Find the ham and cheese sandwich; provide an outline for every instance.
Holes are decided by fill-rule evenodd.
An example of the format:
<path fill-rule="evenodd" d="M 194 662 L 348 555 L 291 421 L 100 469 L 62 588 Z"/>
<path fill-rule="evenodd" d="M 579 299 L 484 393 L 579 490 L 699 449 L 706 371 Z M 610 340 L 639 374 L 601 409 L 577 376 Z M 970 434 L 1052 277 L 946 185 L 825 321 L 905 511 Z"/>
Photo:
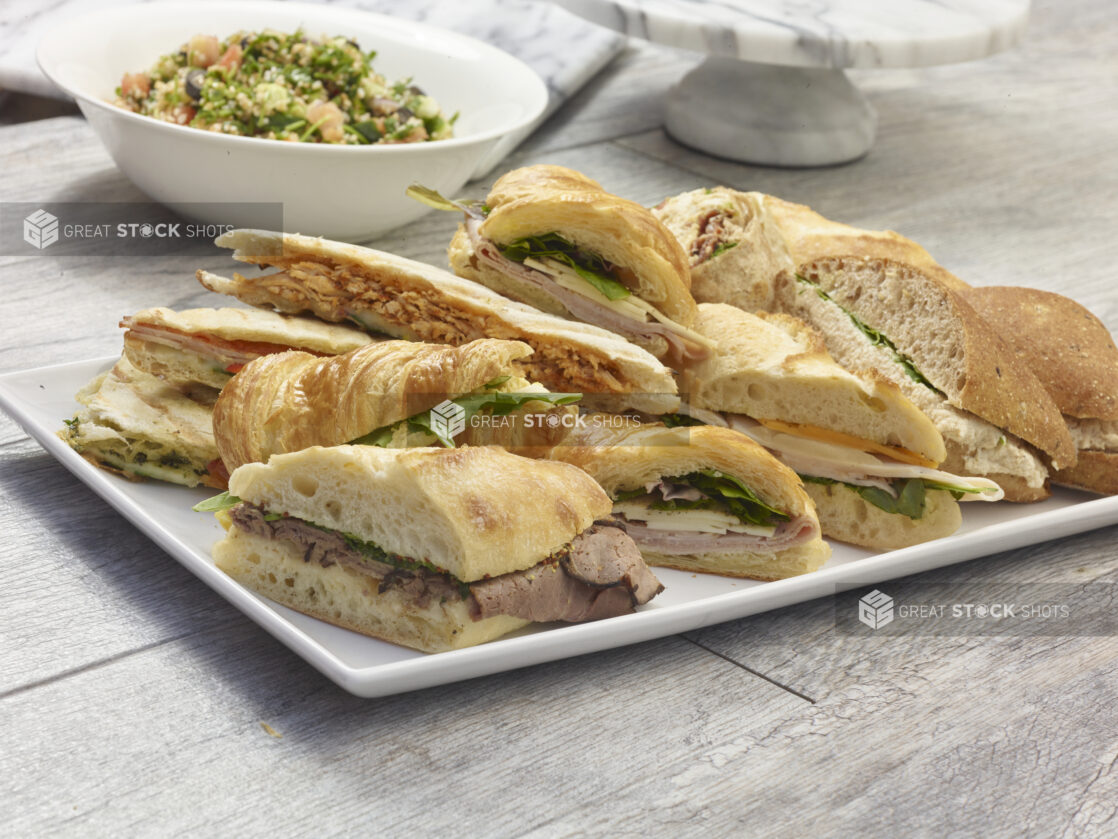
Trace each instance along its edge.
<path fill-rule="evenodd" d="M 552 451 L 552 458 L 576 465 L 590 474 L 613 499 L 613 512 L 651 565 L 763 580 L 776 580 L 818 569 L 830 555 L 830 548 L 823 540 L 812 503 L 795 474 L 743 434 L 728 429 L 707 426 L 668 428 L 661 424 L 617 425 L 606 415 L 592 415 Z"/>
<path fill-rule="evenodd" d="M 122 319 L 120 325 L 127 330 L 124 337 L 124 356 L 138 369 L 160 378 L 172 385 L 186 387 L 199 384 L 220 389 L 247 363 L 263 355 L 291 350 L 300 350 L 318 355 L 334 355 L 349 351 L 375 340 L 363 331 L 352 327 L 326 323 L 312 318 L 294 317 L 256 309 L 224 308 L 203 308 L 177 311 L 159 307 L 146 309 Z"/>
<path fill-rule="evenodd" d="M 408 340 L 460 345 L 483 337 L 522 341 L 534 350 L 523 366 L 527 377 L 553 391 L 584 393 L 585 404 L 600 405 L 607 410 L 631 409 L 653 412 L 673 411 L 678 405 L 677 387 L 670 371 L 647 351 L 606 330 L 551 315 L 508 299 L 479 284 L 431 266 L 372 249 L 305 236 L 255 230 L 234 230 L 215 240 L 220 247 L 234 248 L 233 258 L 275 270 L 252 278 L 236 274 L 230 279 L 199 270 L 198 279 L 208 289 L 236 297 L 249 304 L 291 314 L 308 313 L 327 321 L 355 323 L 370 332 Z"/>
<path fill-rule="evenodd" d="M 525 343 L 481 338 L 459 347 L 397 340 L 374 342 L 345 354 L 321 358 L 297 351 L 268 355 L 250 362 L 220 393 L 213 412 L 213 428 L 221 458 L 230 471 L 246 463 L 267 461 L 270 456 L 311 447 L 350 443 L 389 448 L 496 444 L 525 453 L 544 455 L 565 433 L 562 415 L 575 413 L 579 394 L 553 393 L 523 377 L 521 365 L 533 352 Z"/>
<path fill-rule="evenodd" d="M 533 622 L 594 620 L 628 614 L 663 590 L 627 534 L 610 519 L 611 501 L 587 474 L 567 464 L 521 458 L 496 447 L 387 449 L 359 446 L 308 449 L 240 467 L 230 477 L 230 494 L 204 503 L 194 509 L 220 510 L 229 532 L 212 550 L 217 567 L 250 589 L 284 605 L 345 628 L 428 652 L 451 650 L 486 642 Z"/>
<path fill-rule="evenodd" d="M 676 369 L 707 356 L 711 344 L 691 329 L 695 314 L 687 259 L 675 238 L 645 207 L 604 191 L 600 184 L 581 173 L 560 166 L 538 165 L 512 170 L 498 180 L 483 203 L 466 204 L 430 198 L 435 206 L 463 208 L 466 216 L 449 246 L 448 257 L 453 272 L 544 311 L 595 325 L 624 336 Z M 422 199 L 430 194 L 414 187 L 411 194 Z"/>
<path fill-rule="evenodd" d="M 781 314 L 749 314 L 725 304 L 700 304 L 697 330 L 719 336 L 720 353 L 692 369 L 686 384 L 693 419 L 731 427 L 761 444 L 803 479 L 806 490 L 815 502 L 824 536 L 867 547 L 894 549 L 949 535 L 960 526 L 961 516 L 956 499 L 995 501 L 1003 497 L 1000 487 L 990 479 L 962 477 L 936 468 L 946 453 L 943 439 L 931 421 L 890 382 L 877 374 L 856 375 L 839 366 L 827 353 L 821 336 L 799 320 Z"/>

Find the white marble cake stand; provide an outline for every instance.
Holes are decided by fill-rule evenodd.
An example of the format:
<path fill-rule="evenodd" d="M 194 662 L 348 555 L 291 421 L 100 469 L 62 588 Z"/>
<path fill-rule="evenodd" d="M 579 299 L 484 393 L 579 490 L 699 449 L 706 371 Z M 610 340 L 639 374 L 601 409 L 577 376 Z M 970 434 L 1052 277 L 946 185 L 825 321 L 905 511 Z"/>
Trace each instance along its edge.
<path fill-rule="evenodd" d="M 675 85 L 667 97 L 664 120 L 667 131 L 680 142 L 714 155 L 745 162 L 784 166 L 814 166 L 847 162 L 859 158 L 873 146 L 877 115 L 861 91 L 848 78 L 843 68 L 915 67 L 952 63 L 985 57 L 1014 45 L 1024 31 L 1030 0 L 683 0 L 555 0 L 559 5 L 599 25 L 657 43 L 707 53 L 710 57 Z"/>

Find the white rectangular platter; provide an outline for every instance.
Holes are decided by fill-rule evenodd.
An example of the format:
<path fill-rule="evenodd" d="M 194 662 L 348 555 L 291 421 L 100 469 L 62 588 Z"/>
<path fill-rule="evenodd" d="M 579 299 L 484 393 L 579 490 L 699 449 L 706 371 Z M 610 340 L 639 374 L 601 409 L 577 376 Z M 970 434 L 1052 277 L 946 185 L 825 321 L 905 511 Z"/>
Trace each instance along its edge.
<path fill-rule="evenodd" d="M 109 368 L 116 359 L 99 359 L 0 375 L 0 406 L 66 468 L 205 583 L 342 688 L 363 697 L 384 696 L 666 636 L 824 596 L 849 588 L 878 582 L 1112 524 L 1118 523 L 1118 497 L 1101 498 L 1060 489 L 1047 501 L 1031 505 L 965 503 L 962 529 L 952 537 L 897 551 L 876 553 L 834 543 L 834 555 L 820 571 L 783 581 L 764 583 L 657 568 L 666 590 L 637 613 L 588 624 L 538 626 L 491 643 L 459 651 L 427 655 L 341 629 L 282 607 L 247 591 L 214 567 L 210 548 L 223 533 L 213 516 L 192 512 L 192 505 L 215 493 L 206 489 L 192 490 L 159 483 L 133 483 L 91 466 L 55 435 L 78 408 L 72 395 L 98 373 Z"/>

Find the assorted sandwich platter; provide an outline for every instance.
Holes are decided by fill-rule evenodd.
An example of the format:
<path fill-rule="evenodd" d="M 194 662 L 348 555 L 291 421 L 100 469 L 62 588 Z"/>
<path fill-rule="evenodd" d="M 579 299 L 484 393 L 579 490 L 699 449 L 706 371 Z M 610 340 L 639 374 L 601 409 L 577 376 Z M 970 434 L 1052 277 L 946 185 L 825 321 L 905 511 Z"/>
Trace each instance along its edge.
<path fill-rule="evenodd" d="M 955 535 L 899 550 L 878 553 L 835 543 L 832 557 L 819 571 L 770 583 L 660 568 L 656 572 L 665 586 L 663 593 L 636 613 L 590 623 L 537 625 L 481 646 L 428 655 L 351 632 L 301 614 L 253 594 L 216 568 L 210 551 L 223 532 L 212 516 L 193 512 L 190 507 L 213 492 L 154 482 L 132 483 L 95 468 L 57 436 L 59 418 L 73 415 L 78 406 L 73 395 L 94 376 L 112 367 L 115 358 L 79 362 L 0 376 L 0 406 L 58 461 L 200 579 L 338 685 L 360 697 L 382 696 L 512 669 L 679 633 L 978 557 L 1118 523 L 1118 497 L 1098 497 L 1057 487 L 1045 501 L 1031 504 L 966 504 L 962 526 Z"/>

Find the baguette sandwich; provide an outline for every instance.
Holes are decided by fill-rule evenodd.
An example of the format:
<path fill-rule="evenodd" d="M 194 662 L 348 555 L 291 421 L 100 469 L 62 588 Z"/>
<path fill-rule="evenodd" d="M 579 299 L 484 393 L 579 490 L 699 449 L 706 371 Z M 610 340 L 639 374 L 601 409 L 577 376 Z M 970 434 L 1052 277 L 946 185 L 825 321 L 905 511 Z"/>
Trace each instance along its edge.
<path fill-rule="evenodd" d="M 1082 305 L 1062 295 L 1036 289 L 1004 286 L 968 288 L 963 294 L 968 303 L 999 333 L 1017 356 L 1037 376 L 1062 413 L 1078 453 L 1076 466 L 1052 472 L 1053 483 L 1105 494 L 1118 494 L 1118 348 L 1106 327 Z"/>
<path fill-rule="evenodd" d="M 962 520 L 957 500 L 998 501 L 1004 494 L 994 481 L 955 475 L 936 468 L 946 455 L 943 439 L 931 421 L 891 382 L 874 373 L 853 375 L 828 356 L 822 337 L 800 320 L 782 314 L 749 314 L 726 304 L 699 304 L 698 330 L 721 336 L 722 352 L 692 369 L 687 386 L 693 416 L 726 425 L 751 437 L 800 475 L 817 508 L 823 536 L 874 549 L 896 549 L 952 534 Z"/>
<path fill-rule="evenodd" d="M 227 473 L 222 465 L 212 430 L 212 404 L 194 399 L 158 378 L 134 368 L 126 358 L 122 358 L 107 372 L 98 376 L 74 397 L 83 406 L 58 435 L 87 460 L 97 466 L 135 480 L 150 478 L 191 487 L 201 485 L 222 489 L 226 487 Z"/>
<path fill-rule="evenodd" d="M 600 404 L 609 409 L 674 410 L 678 403 L 676 385 L 670 371 L 643 349 L 605 330 L 550 315 L 503 297 L 480 285 L 427 265 L 371 249 L 303 236 L 251 230 L 235 230 L 220 237 L 216 244 L 234 249 L 234 259 L 278 270 L 251 278 L 236 274 L 232 280 L 199 270 L 198 281 L 211 290 L 234 296 L 252 305 L 272 308 L 289 314 L 310 313 L 328 322 L 352 322 L 371 332 L 409 340 L 460 345 L 484 337 L 523 341 L 535 350 L 524 366 L 528 377 L 553 391 L 582 392 L 590 404 Z"/>
<path fill-rule="evenodd" d="M 448 202 L 414 187 L 411 194 L 446 209 L 462 208 L 466 215 L 447 251 L 453 272 L 546 312 L 594 324 L 626 337 L 675 368 L 702 358 L 710 351 L 709 343 L 690 330 L 695 314 L 687 260 L 674 236 L 644 207 L 608 193 L 597 182 L 573 170 L 548 164 L 512 170 L 497 181 L 483 204 Z"/>
<path fill-rule="evenodd" d="M 561 463 L 527 460 L 494 447 L 401 450 L 342 446 L 308 449 L 237 468 L 230 478 L 230 494 L 197 506 L 199 510 L 227 508 L 228 533 L 212 550 L 217 567 L 250 589 L 281 604 L 345 628 L 430 653 L 486 642 L 532 622 L 593 620 L 629 613 L 663 589 L 623 530 L 609 521 L 610 501 L 593 480 L 579 470 Z M 523 507 L 525 498 L 533 499 L 530 512 Z"/>
<path fill-rule="evenodd" d="M 252 361 L 223 389 L 214 407 L 213 426 L 221 458 L 230 471 L 246 463 L 267 461 L 270 455 L 348 443 L 395 448 L 463 443 L 475 445 L 493 444 L 543 454 L 565 434 L 563 415 L 577 412 L 578 394 L 554 394 L 524 378 L 519 367 L 533 352 L 525 343 L 481 338 L 459 347 L 395 340 L 372 343 L 342 355 L 321 358 L 297 351 L 268 355 Z"/>
<path fill-rule="evenodd" d="M 572 431 L 566 440 L 552 451 L 552 458 L 576 465 L 590 474 L 613 499 L 613 513 L 633 539 L 649 564 L 744 578 L 774 580 L 817 570 L 830 555 L 830 547 L 822 540 L 813 505 L 796 475 L 747 437 L 729 429 L 705 426 L 668 428 L 660 424 L 616 426 L 599 415 Z"/>
<path fill-rule="evenodd" d="M 123 319 L 120 325 L 127 330 L 124 337 L 124 354 L 134 367 L 180 387 L 203 385 L 220 390 L 246 363 L 262 355 L 296 349 L 318 355 L 333 355 L 348 352 L 373 341 L 366 332 L 352 327 L 324 323 L 315 319 L 288 316 L 257 309 L 222 308 L 218 309 L 203 308 L 178 311 L 160 307 L 143 310 Z"/>

